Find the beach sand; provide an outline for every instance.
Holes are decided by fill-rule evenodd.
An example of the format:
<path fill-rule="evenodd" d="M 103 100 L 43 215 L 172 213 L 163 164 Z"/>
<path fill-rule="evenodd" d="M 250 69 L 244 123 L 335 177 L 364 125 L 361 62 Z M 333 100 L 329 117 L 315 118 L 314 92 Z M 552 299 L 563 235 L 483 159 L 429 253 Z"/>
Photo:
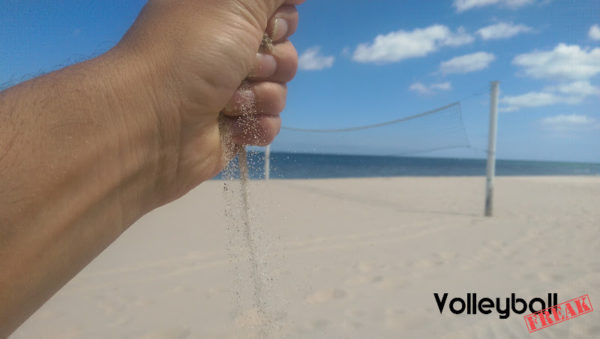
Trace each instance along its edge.
<path fill-rule="evenodd" d="M 481 297 L 506 298 L 512 293 L 528 300 L 558 292 L 558 303 L 589 293 L 592 306 L 600 303 L 600 177 L 497 177 L 494 218 L 483 218 L 485 178 L 405 178 L 254 181 L 250 193 L 255 228 L 261 231 L 257 241 L 263 255 L 262 268 L 265 273 L 273 337 L 304 338 L 524 338 L 600 338 L 600 314 L 598 310 L 529 335 L 522 315 L 514 314 L 502 321 L 495 312 L 489 315 L 456 315 L 438 310 L 433 293 L 448 293 L 451 299 L 474 291 Z M 224 213 L 223 182 L 213 181 L 203 184 L 187 196 L 144 217 L 40 309 L 12 337 L 17 338 L 210 338 L 251 337 L 257 317 L 243 307 L 243 289 L 248 282 L 232 266 L 231 236 Z"/>

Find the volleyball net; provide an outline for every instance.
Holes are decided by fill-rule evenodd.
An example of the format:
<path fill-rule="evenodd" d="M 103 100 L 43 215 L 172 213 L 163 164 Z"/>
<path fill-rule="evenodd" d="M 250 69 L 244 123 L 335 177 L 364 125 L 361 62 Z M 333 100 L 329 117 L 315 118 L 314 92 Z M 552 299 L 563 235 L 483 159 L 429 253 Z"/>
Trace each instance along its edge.
<path fill-rule="evenodd" d="M 467 148 L 471 147 L 463 119 L 461 102 L 455 102 L 450 104 L 427 111 L 416 114 L 401 116 L 395 119 L 361 126 L 344 126 L 334 129 L 324 129 L 294 126 L 283 126 L 280 134 L 272 146 L 272 150 L 278 152 L 367 155 L 392 155 L 401 156 L 457 148 Z"/>

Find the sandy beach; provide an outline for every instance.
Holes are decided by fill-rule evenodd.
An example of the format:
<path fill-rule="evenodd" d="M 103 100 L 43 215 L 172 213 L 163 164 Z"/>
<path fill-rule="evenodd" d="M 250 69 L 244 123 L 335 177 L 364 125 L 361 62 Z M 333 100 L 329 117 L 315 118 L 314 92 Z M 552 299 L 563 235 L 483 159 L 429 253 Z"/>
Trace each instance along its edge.
<path fill-rule="evenodd" d="M 588 293 L 593 306 L 600 305 L 600 189 L 600 177 L 501 177 L 496 180 L 495 217 L 483 218 L 484 177 L 430 178 L 407 178 L 253 181 L 250 194 L 257 247 L 260 251 L 260 267 L 265 283 L 265 304 L 269 316 L 266 336 L 293 338 L 526 338 L 600 338 L 599 310 L 529 334 L 522 314 L 512 314 L 506 319 L 499 319 L 498 314 L 456 315 L 446 310 L 440 315 L 433 293 L 465 298 L 472 291 L 483 297 L 506 298 L 512 293 L 528 300 L 557 292 L 559 303 Z M 223 181 L 213 181 L 202 184 L 187 196 L 144 217 L 32 316 L 11 338 L 224 338 L 261 336 L 257 329 L 262 321 L 247 305 L 252 297 L 244 271 L 245 259 L 235 252 L 235 232 L 226 219 Z"/>

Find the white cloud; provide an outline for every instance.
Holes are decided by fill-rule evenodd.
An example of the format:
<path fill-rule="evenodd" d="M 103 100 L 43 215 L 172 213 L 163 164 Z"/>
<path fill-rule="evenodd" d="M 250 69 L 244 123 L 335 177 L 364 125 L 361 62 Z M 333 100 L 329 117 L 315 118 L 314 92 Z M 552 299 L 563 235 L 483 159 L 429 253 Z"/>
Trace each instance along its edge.
<path fill-rule="evenodd" d="M 433 89 L 446 90 L 451 90 L 452 88 L 452 86 L 450 82 L 446 82 L 442 83 L 432 84 L 431 87 Z"/>
<path fill-rule="evenodd" d="M 589 38 L 593 40 L 600 40 L 600 26 L 596 24 L 592 26 L 591 26 L 588 33 Z"/>
<path fill-rule="evenodd" d="M 576 96 L 583 96 L 585 97 L 595 95 L 600 95 L 600 89 L 594 86 L 588 81 L 577 81 L 575 82 L 569 83 L 551 87 L 548 88 L 549 91 L 554 91 L 562 94 Z"/>
<path fill-rule="evenodd" d="M 557 86 L 547 87 L 541 91 L 537 92 L 529 92 L 521 95 L 511 96 L 506 96 L 501 99 L 502 108 L 500 109 L 504 112 L 516 111 L 522 108 L 540 107 L 558 104 L 576 105 L 584 101 L 587 97 L 600 95 L 600 88 L 593 86 L 587 81 L 578 81 Z"/>
<path fill-rule="evenodd" d="M 422 95 L 434 94 L 437 90 L 444 91 L 448 91 L 452 89 L 452 86 L 450 82 L 438 83 L 432 84 L 428 86 L 420 82 L 417 82 L 412 84 L 409 88 L 409 90 L 416 92 Z"/>
<path fill-rule="evenodd" d="M 457 12 L 461 12 L 476 8 L 488 6 L 493 5 L 500 5 L 505 6 L 511 8 L 517 8 L 534 3 L 536 0 L 454 0 L 454 6 L 457 10 Z"/>
<path fill-rule="evenodd" d="M 412 31 L 405 31 L 401 30 L 384 35 L 378 35 L 372 43 L 360 44 L 356 49 L 353 56 L 353 60 L 362 63 L 387 63 L 398 62 L 410 58 L 423 57 L 445 46 L 451 46 L 453 47 L 468 44 L 474 41 L 474 38 L 461 27 L 456 32 L 452 32 L 449 28 L 443 25 L 434 25 L 421 29 L 416 29 Z"/>
<path fill-rule="evenodd" d="M 430 88 L 427 86 L 419 82 L 415 83 L 413 83 L 409 88 L 409 90 L 414 91 L 420 94 L 430 94 L 431 92 Z"/>
<path fill-rule="evenodd" d="M 460 26 L 454 34 L 448 29 L 449 34 L 442 40 L 442 46 L 447 46 L 456 47 L 472 43 L 475 40 L 473 36 L 466 32 L 465 28 Z"/>
<path fill-rule="evenodd" d="M 537 51 L 519 55 L 513 59 L 513 64 L 522 67 L 526 75 L 536 78 L 551 78 L 562 80 L 579 80 L 588 79 L 600 73 L 600 48 L 591 49 L 587 48 L 582 48 L 577 45 L 568 45 L 561 43 L 550 51 Z"/>
<path fill-rule="evenodd" d="M 522 67 L 525 75 L 535 78 L 558 80 L 558 85 L 549 86 L 540 91 L 534 91 L 514 96 L 506 96 L 500 101 L 503 105 L 502 111 L 515 111 L 525 107 L 539 107 L 558 104 L 576 105 L 581 103 L 589 97 L 600 97 L 600 89 L 590 83 L 590 79 L 600 73 L 600 48 L 583 48 L 577 45 L 567 45 L 561 42 L 551 51 L 537 51 L 519 55 L 513 59 L 513 64 Z"/>
<path fill-rule="evenodd" d="M 569 115 L 559 115 L 543 119 L 542 122 L 546 124 L 575 124 L 577 125 L 593 123 L 595 120 L 589 117 L 584 115 L 571 114 Z"/>
<path fill-rule="evenodd" d="M 456 57 L 444 62 L 440 66 L 440 71 L 445 74 L 454 73 L 465 73 L 477 71 L 482 70 L 488 67 L 490 63 L 494 61 L 495 57 L 493 54 L 485 52 L 479 52 Z"/>
<path fill-rule="evenodd" d="M 478 30 L 477 33 L 483 40 L 499 39 L 503 39 L 512 37 L 519 34 L 531 31 L 532 29 L 528 26 L 520 24 L 516 25 L 512 23 L 508 22 L 502 22 L 484 27 Z"/>
<path fill-rule="evenodd" d="M 501 103 L 507 106 L 500 109 L 505 112 L 516 111 L 522 108 L 547 106 L 560 103 L 565 100 L 563 98 L 554 93 L 546 92 L 529 92 L 524 94 L 515 96 L 506 96 L 502 98 Z"/>
<path fill-rule="evenodd" d="M 308 49 L 299 57 L 299 68 L 302 70 L 313 71 L 317 70 L 321 70 L 332 67 L 335 60 L 335 56 L 325 56 L 319 55 L 320 47 L 316 46 Z"/>
<path fill-rule="evenodd" d="M 585 115 L 571 114 L 566 114 L 564 115 L 559 115 L 545 118 L 541 120 L 541 124 L 545 127 L 552 130 L 562 131 L 573 130 L 589 130 L 600 129 L 600 122 L 593 118 Z"/>

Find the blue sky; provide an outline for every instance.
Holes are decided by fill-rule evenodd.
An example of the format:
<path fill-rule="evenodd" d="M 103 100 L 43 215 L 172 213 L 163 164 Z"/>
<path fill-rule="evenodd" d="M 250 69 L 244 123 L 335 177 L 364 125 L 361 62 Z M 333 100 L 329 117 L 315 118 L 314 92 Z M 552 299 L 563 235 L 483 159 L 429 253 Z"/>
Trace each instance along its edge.
<path fill-rule="evenodd" d="M 288 105 L 283 115 L 284 125 L 307 128 L 340 128 L 380 122 L 414 114 L 461 100 L 462 117 L 472 149 L 466 148 L 426 153 L 435 156 L 483 157 L 486 145 L 488 117 L 488 87 L 491 80 L 501 80 L 498 158 L 600 162 L 600 3 L 596 0 L 578 1 L 540 0 L 460 0 L 436 1 L 308 0 L 300 8 L 301 22 L 297 34 L 292 38 L 301 56 L 301 69 L 290 87 Z M 7 85 L 96 55 L 114 45 L 134 20 L 145 1 L 88 1 L 30 1 L 0 0 L 0 83 Z M 355 136 L 363 144 L 369 145 L 372 153 L 386 154 L 398 144 L 398 149 L 417 149 L 431 141 L 452 144 L 457 136 L 446 134 L 450 126 L 457 123 L 456 116 L 441 115 L 421 124 L 390 127 L 386 132 L 374 130 Z M 294 136 L 284 130 L 273 149 L 294 149 L 294 138 L 300 138 L 316 151 L 327 152 L 340 146 L 352 150 L 354 145 L 344 143 L 347 137 L 332 135 L 327 141 L 308 134 Z M 409 128 L 415 139 L 389 137 L 385 146 L 381 135 L 407 134 Z"/>

